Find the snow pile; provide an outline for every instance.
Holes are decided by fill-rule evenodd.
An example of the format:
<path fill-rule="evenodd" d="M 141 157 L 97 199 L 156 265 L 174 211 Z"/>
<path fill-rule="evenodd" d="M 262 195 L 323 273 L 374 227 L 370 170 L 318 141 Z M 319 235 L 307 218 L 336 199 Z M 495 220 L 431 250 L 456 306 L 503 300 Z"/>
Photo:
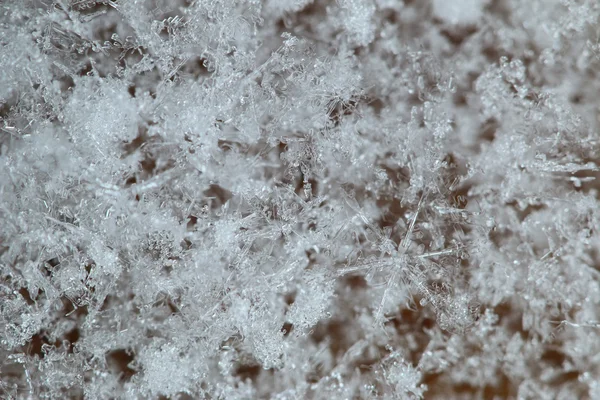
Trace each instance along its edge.
<path fill-rule="evenodd" d="M 0 4 L 0 399 L 446 399 L 450 398 L 597 399 L 600 392 L 600 284 L 600 138 L 598 2 L 590 0 L 424 1 L 358 0 L 4 0 Z"/>

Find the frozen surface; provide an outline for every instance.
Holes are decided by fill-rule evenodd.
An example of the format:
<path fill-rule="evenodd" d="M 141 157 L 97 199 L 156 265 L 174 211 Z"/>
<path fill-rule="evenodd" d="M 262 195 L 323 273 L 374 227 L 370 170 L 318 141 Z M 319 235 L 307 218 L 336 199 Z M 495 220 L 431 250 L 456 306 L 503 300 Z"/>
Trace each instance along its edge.
<path fill-rule="evenodd" d="M 600 82 L 599 3 L 594 0 L 432 0 L 428 1 L 372 0 L 0 0 L 0 399 L 514 399 L 600 399 L 600 170 Z"/>

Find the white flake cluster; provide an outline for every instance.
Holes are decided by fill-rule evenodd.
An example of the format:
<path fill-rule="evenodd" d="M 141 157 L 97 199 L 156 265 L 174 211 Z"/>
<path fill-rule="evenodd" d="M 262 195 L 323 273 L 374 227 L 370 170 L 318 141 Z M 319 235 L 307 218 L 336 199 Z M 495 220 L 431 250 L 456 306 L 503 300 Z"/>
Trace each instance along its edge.
<path fill-rule="evenodd" d="M 600 399 L 600 34 L 600 4 L 595 0 L 0 0 L 0 399 L 565 399 Z"/>

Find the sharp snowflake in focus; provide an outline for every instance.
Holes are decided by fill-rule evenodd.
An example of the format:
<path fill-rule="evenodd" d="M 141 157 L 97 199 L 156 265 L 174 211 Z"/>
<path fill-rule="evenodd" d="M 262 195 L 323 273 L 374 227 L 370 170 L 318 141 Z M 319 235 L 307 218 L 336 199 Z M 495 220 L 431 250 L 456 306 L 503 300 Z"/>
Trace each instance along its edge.
<path fill-rule="evenodd" d="M 600 3 L 595 0 L 0 0 L 0 399 L 272 399 L 276 400 L 399 399 L 600 399 Z"/>

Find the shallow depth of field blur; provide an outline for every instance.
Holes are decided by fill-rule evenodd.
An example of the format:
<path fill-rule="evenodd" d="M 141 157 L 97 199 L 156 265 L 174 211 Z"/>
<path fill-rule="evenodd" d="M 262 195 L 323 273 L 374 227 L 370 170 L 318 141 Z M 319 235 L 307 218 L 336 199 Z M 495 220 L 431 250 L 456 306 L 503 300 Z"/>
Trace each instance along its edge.
<path fill-rule="evenodd" d="M 592 0 L 0 0 L 0 399 L 325 399 L 600 399 L 600 2 Z"/>

